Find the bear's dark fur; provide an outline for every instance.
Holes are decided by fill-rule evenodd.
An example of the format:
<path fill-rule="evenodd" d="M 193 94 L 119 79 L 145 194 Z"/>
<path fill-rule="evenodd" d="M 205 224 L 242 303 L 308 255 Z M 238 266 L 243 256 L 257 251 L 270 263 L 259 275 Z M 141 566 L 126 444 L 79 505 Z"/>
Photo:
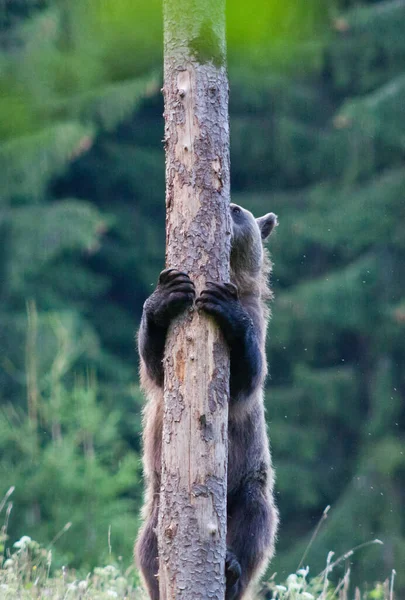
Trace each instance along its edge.
<path fill-rule="evenodd" d="M 247 592 L 248 585 L 260 575 L 273 553 L 278 517 L 273 496 L 273 473 L 265 424 L 262 388 L 266 376 L 265 339 L 269 313 L 266 303 L 271 295 L 268 285 L 271 263 L 263 244 L 277 223 L 276 215 L 270 213 L 258 219 L 241 207 L 231 203 L 232 230 L 230 283 L 207 283 L 206 288 L 196 300 L 194 284 L 186 274 L 173 269 L 167 269 L 161 273 L 157 287 L 145 303 L 139 334 L 139 350 L 141 358 L 141 382 L 148 398 L 144 414 L 144 470 L 146 482 L 146 496 L 143 516 L 145 520 L 136 544 L 136 559 L 152 600 L 159 600 L 157 544 L 156 532 L 159 504 L 163 407 L 163 358 L 166 336 L 170 322 L 195 301 L 197 308 L 213 317 L 221 329 L 230 350 L 230 384 L 227 519 L 226 600 L 240 600 Z"/>

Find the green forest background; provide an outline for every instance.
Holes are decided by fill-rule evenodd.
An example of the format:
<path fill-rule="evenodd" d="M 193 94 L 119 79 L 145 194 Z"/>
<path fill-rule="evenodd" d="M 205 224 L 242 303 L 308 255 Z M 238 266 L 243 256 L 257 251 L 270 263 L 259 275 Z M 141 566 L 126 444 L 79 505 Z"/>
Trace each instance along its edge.
<path fill-rule="evenodd" d="M 338 555 L 359 544 L 379 538 L 385 545 L 368 546 L 351 558 L 354 581 L 384 580 L 396 568 L 398 589 L 405 589 L 405 267 L 405 0 L 321 1 L 229 0 L 228 14 L 232 185 L 232 199 L 259 215 L 274 210 L 281 223 L 269 244 L 274 262 L 273 286 L 275 295 L 267 348 L 271 375 L 266 388 L 267 415 L 277 479 L 277 497 L 282 519 L 276 556 L 269 570 L 282 577 L 296 569 L 313 530 L 327 505 L 331 505 L 329 516 L 306 559 L 314 574 L 321 570 L 331 549 Z M 129 565 L 143 497 L 140 452 L 142 395 L 139 391 L 134 337 L 145 298 L 151 293 L 164 262 L 164 181 L 161 5 L 157 0 L 4 0 L 0 9 L 0 499 L 14 486 L 7 512 L 9 544 L 26 534 L 43 543 L 52 543 L 55 563 L 87 569 L 112 556 Z"/>

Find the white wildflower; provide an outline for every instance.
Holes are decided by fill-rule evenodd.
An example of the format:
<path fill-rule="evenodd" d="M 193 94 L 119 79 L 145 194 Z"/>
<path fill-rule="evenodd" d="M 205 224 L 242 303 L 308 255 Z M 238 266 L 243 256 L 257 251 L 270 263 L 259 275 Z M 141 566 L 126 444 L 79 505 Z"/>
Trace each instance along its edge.
<path fill-rule="evenodd" d="M 125 578 L 121 576 L 116 579 L 115 579 L 114 583 L 116 587 L 117 588 L 121 590 L 125 590 L 127 586 L 127 582 Z"/>
<path fill-rule="evenodd" d="M 81 591 L 85 591 L 87 589 L 88 585 L 88 581 L 87 580 L 83 580 L 78 583 L 78 589 Z"/>
<path fill-rule="evenodd" d="M 306 600 L 315 600 L 315 598 L 311 593 L 307 592 L 304 591 L 302 594 L 302 598 Z"/>
<path fill-rule="evenodd" d="M 308 565 L 305 569 L 301 569 L 297 571 L 297 574 L 303 577 L 305 579 L 308 574 L 309 570 L 309 566 Z"/>
<path fill-rule="evenodd" d="M 287 583 L 288 587 L 289 587 L 297 582 L 297 575 L 295 574 L 290 574 L 287 579 Z"/>
<path fill-rule="evenodd" d="M 103 570 L 106 575 L 114 576 L 117 575 L 118 571 L 118 570 L 115 566 L 111 565 L 106 565 Z"/>
<path fill-rule="evenodd" d="M 108 590 L 107 592 L 107 596 L 111 597 L 112 598 L 118 598 L 118 596 L 117 592 L 116 592 L 112 590 Z"/>
<path fill-rule="evenodd" d="M 32 541 L 30 537 L 28 536 L 23 536 L 20 540 L 14 543 L 14 547 L 20 549 L 25 549 L 31 542 Z"/>
<path fill-rule="evenodd" d="M 3 566 L 4 566 L 5 569 L 12 569 L 14 565 L 14 560 L 10 558 L 5 561 Z"/>
<path fill-rule="evenodd" d="M 275 588 L 277 591 L 284 592 L 288 591 L 286 590 L 288 589 L 284 586 L 282 585 L 276 585 Z"/>

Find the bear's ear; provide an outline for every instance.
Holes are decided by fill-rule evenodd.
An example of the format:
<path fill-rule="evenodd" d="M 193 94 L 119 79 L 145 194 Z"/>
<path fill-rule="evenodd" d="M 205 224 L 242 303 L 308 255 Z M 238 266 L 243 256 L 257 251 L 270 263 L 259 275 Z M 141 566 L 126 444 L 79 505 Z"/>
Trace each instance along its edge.
<path fill-rule="evenodd" d="M 261 236 L 263 241 L 267 239 L 273 230 L 278 224 L 277 216 L 273 213 L 269 213 L 256 219 L 258 225 L 261 232 Z"/>

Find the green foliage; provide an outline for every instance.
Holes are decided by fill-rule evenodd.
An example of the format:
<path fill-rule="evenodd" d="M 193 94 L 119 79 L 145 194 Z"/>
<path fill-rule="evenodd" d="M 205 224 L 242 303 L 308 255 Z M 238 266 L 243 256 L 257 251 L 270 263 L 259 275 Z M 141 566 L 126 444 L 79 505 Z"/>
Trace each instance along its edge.
<path fill-rule="evenodd" d="M 3 201 L 12 201 L 18 203 L 25 203 L 27 198 L 37 201 L 44 196 L 50 178 L 62 173 L 75 156 L 77 156 L 91 145 L 92 132 L 89 128 L 77 123 L 63 123 L 29 136 L 16 138 L 2 145 L 0 151 L 0 164 L 3 175 L 0 188 Z"/>
<path fill-rule="evenodd" d="M 31 19 L 23 21 L 9 34 L 13 42 L 20 45 L 19 52 L 0 57 L 0 137 L 11 138 L 42 130 L 63 120 L 70 121 L 74 118 L 100 126 L 111 128 L 134 110 L 141 99 L 156 90 L 156 77 L 151 73 L 152 65 L 156 70 L 160 49 L 160 26 L 156 26 L 156 2 L 142 3 L 123 0 L 115 2 L 81 2 L 74 0 L 68 3 L 61 0 L 52 7 L 42 11 Z M 144 53 L 146 39 L 155 51 L 153 55 Z M 131 65 L 131 69 L 124 68 L 125 59 Z M 143 22 L 133 18 L 142 13 Z"/>
<path fill-rule="evenodd" d="M 260 214 L 274 210 L 281 223 L 270 241 L 275 295 L 268 345 L 271 378 L 266 389 L 266 405 L 275 466 L 282 526 L 273 567 L 283 581 L 298 566 L 312 529 L 327 504 L 331 513 L 308 557 L 315 570 L 323 570 L 325 555 L 379 537 L 384 548 L 364 547 L 352 567 L 351 583 L 381 579 L 405 561 L 404 481 L 405 293 L 402 271 L 405 258 L 404 234 L 404 2 L 400 0 L 293 2 L 228 3 L 232 182 L 233 200 Z M 0 336 L 0 479 L 4 493 L 11 484 L 16 486 L 9 526 L 10 542 L 25 533 L 49 543 L 70 522 L 54 551 L 54 561 L 91 567 L 104 557 L 110 524 L 113 553 L 129 563 L 141 496 L 139 462 L 142 397 L 136 385 L 134 334 L 146 296 L 151 292 L 164 262 L 164 171 L 162 101 L 158 91 L 161 68 L 161 19 L 159 2 L 140 3 L 128 0 L 27 2 L 0 21 Z M 387 586 L 376 586 L 365 598 L 388 597 Z M 398 589 L 405 589 L 404 573 L 398 572 Z M 297 593 L 319 595 L 315 588 L 302 588 Z M 338 569 L 330 576 L 335 586 L 341 573 Z"/>
<path fill-rule="evenodd" d="M 34 527 L 42 539 L 52 539 L 69 523 L 69 531 L 58 543 L 57 560 L 86 567 L 94 563 L 106 547 L 107 534 L 110 530 L 116 556 L 131 556 L 132 539 L 124 533 L 129 529 L 135 534 L 137 527 L 136 513 L 141 498 L 132 491 L 138 485 L 139 490 L 140 460 L 118 434 L 123 416 L 116 407 L 107 413 L 100 400 L 94 375 L 88 374 L 86 378 L 77 377 L 71 385 L 64 384 L 64 379 L 75 360 L 75 354 L 81 350 L 78 336 L 71 340 L 72 327 L 65 327 L 58 317 L 50 314 L 47 318 L 57 342 L 50 365 L 43 375 L 41 367 L 45 357 L 38 353 L 41 333 L 35 308 L 30 306 L 27 348 L 27 409 L 19 408 L 4 401 L 0 414 L 0 478 L 4 492 L 10 476 L 15 490 L 13 498 L 18 509 L 15 522 L 13 512 L 9 522 L 9 530 L 15 537 L 28 527 Z"/>
<path fill-rule="evenodd" d="M 259 213 L 275 210 L 281 223 L 269 244 L 275 261 L 273 284 L 276 294 L 268 344 L 271 380 L 266 394 L 266 405 L 277 477 L 281 523 L 278 552 L 271 568 L 283 573 L 291 572 L 307 544 L 304 532 L 328 504 L 332 505 L 330 518 L 310 556 L 319 569 L 328 550 L 342 551 L 349 538 L 355 544 L 379 536 L 386 546 L 382 561 L 376 550 L 366 549 L 364 559 L 353 566 L 352 579 L 358 582 L 399 565 L 405 548 L 404 523 L 399 505 L 404 481 L 403 340 L 403 300 L 405 292 L 400 274 L 405 257 L 402 230 L 404 204 L 403 145 L 404 117 L 402 97 L 404 36 L 400 33 L 403 2 L 354 2 L 347 12 L 332 13 L 333 38 L 327 40 L 319 78 L 301 76 L 298 81 L 264 72 L 263 77 L 239 64 L 234 73 L 232 135 L 233 200 Z"/>
<path fill-rule="evenodd" d="M 130 56 L 138 55 L 141 44 L 127 18 L 127 3 L 61 2 L 43 5 L 33 12 L 22 12 L 5 31 L 4 51 L 0 53 L 0 168 L 2 175 L 0 186 L 0 227 L 2 238 L 0 265 L 1 282 L 0 289 L 0 330 L 7 340 L 4 345 L 4 368 L 0 375 L 3 397 L 20 397 L 24 390 L 24 355 L 22 351 L 26 300 L 34 299 L 38 308 L 41 332 L 47 330 L 45 311 L 57 312 L 77 345 L 74 368 L 97 367 L 104 381 L 114 372 L 115 394 L 124 400 L 132 368 L 114 360 L 100 343 L 98 329 L 102 325 L 92 309 L 95 301 L 108 297 L 111 287 L 111 274 L 92 268 L 106 232 L 113 227 L 116 219 L 109 214 L 108 207 L 101 210 L 84 195 L 77 197 L 66 194 L 56 198 L 52 190 L 55 180 L 92 147 L 99 132 L 112 130 L 137 110 L 144 99 L 157 92 L 157 77 L 144 63 L 121 77 L 109 70 L 109 58 L 120 51 L 113 43 L 122 33 L 123 25 L 132 31 Z M 54 348 L 54 336 L 43 333 L 48 352 L 41 350 L 43 373 L 50 367 L 49 356 Z M 139 27 L 143 37 L 151 33 L 140 22 Z M 108 9 L 114 12 L 107 35 Z M 106 315 L 107 309 L 100 308 L 100 316 Z M 150 2 L 145 14 L 153 8 Z M 124 313 L 120 320 L 128 322 Z"/>
<path fill-rule="evenodd" d="M 332 77 L 332 84 L 339 93 L 363 93 L 382 85 L 397 74 L 403 71 L 403 62 L 405 55 L 405 42 L 402 29 L 402 25 L 405 14 L 405 9 L 402 1 L 392 0 L 383 1 L 351 2 L 354 6 L 346 12 L 335 16 L 334 27 L 338 34 L 337 38 L 328 49 L 328 56 Z"/>
<path fill-rule="evenodd" d="M 10 294 L 20 293 L 28 278 L 32 279 L 44 272 L 65 253 L 85 250 L 92 253 L 97 247 L 99 234 L 106 226 L 100 214 L 91 204 L 71 199 L 66 199 L 49 207 L 32 205 L 14 210 L 10 233 L 11 257 L 9 265 L 10 272 L 9 289 Z M 37 236 L 44 242 L 39 246 Z"/>
<path fill-rule="evenodd" d="M 248 58 L 250 65 L 255 65 L 259 67 L 267 67 L 270 59 L 274 69 L 280 70 L 294 68 L 298 62 L 307 66 L 319 64 L 322 51 L 322 35 L 327 31 L 326 27 L 333 11 L 334 0 L 328 4 L 318 0 L 310 0 L 304 4 L 298 0 L 290 0 L 280 3 L 275 0 L 256 0 L 253 6 L 241 0 L 231 0 L 227 5 L 227 30 L 228 46 L 231 59 L 237 60 L 241 57 Z"/>

